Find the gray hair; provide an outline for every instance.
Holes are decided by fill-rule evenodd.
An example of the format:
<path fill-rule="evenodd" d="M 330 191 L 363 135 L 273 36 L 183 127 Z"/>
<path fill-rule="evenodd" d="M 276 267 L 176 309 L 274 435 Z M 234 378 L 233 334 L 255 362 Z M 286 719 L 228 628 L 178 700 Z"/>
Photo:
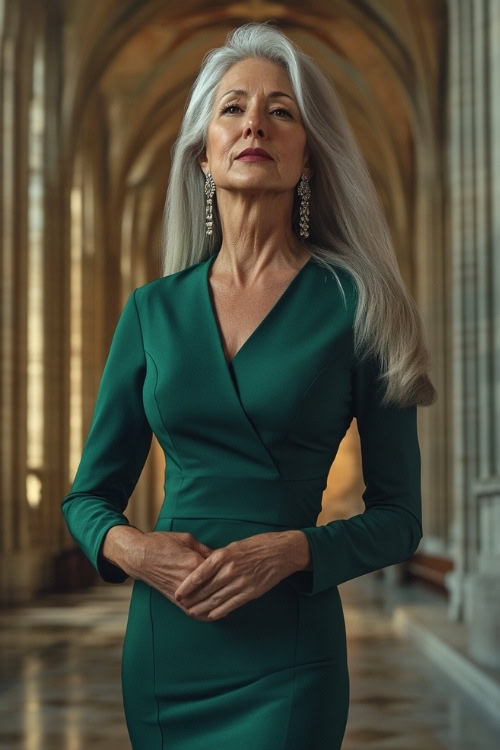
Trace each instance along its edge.
<path fill-rule="evenodd" d="M 251 58 L 266 59 L 281 65 L 288 73 L 305 128 L 312 169 L 309 238 L 298 238 L 317 262 L 331 272 L 342 290 L 335 268 L 340 268 L 351 274 L 357 299 L 354 327 L 354 353 L 360 362 L 369 357 L 379 358 L 380 380 L 386 383 L 383 404 L 428 406 L 436 401 L 436 392 L 427 374 L 430 358 L 425 344 L 423 322 L 418 309 L 402 278 L 388 227 L 371 177 L 334 86 L 311 57 L 302 52 L 279 28 L 267 22 L 248 22 L 228 32 L 224 46 L 207 51 L 187 101 L 181 127 L 172 151 L 172 161 L 163 219 L 161 256 L 162 276 L 174 273 L 206 259 L 222 246 L 222 232 L 215 199 L 213 203 L 213 234 L 205 235 L 205 176 L 197 159 L 204 151 L 216 90 L 223 76 L 234 63 Z M 299 199 L 294 195 L 292 224 L 297 236 L 299 224 Z"/>

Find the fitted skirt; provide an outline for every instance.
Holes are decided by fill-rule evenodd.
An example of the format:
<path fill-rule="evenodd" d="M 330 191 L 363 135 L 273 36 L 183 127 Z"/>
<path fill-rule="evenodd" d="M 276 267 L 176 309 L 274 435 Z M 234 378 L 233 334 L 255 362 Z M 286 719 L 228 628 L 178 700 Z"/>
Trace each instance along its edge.
<path fill-rule="evenodd" d="M 122 653 L 122 692 L 126 722 L 133 750 L 241 750 L 242 746 L 264 750 L 339 750 L 345 733 L 349 703 L 349 683 L 344 616 L 338 588 L 333 587 L 311 596 L 297 592 L 286 577 L 258 598 L 247 602 L 214 622 L 204 622 L 191 617 L 157 590 L 140 580 L 134 580 Z M 200 541 L 214 548 L 260 533 L 284 530 L 274 525 L 222 518 L 174 518 L 161 515 L 154 527 L 156 531 L 190 532 Z"/>

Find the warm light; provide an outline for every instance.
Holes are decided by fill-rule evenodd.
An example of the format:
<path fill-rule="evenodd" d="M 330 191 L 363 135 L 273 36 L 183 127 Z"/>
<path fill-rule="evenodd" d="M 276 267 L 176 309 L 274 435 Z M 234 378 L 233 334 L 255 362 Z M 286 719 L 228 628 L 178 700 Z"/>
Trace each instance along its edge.
<path fill-rule="evenodd" d="M 70 308 L 70 393 L 69 416 L 69 482 L 72 483 L 80 460 L 82 449 L 82 337 L 82 291 L 83 219 L 83 211 L 82 170 L 80 157 L 75 163 L 70 205 L 71 215 L 71 233 Z"/>
<path fill-rule="evenodd" d="M 27 474 L 26 481 L 26 496 L 29 506 L 36 509 L 40 504 L 42 496 L 42 483 L 39 476 L 31 472 Z"/>
<path fill-rule="evenodd" d="M 44 301 L 43 288 L 44 282 L 43 265 L 44 249 L 43 245 L 44 229 L 44 153 L 43 149 L 45 125 L 44 114 L 44 41 L 42 37 L 37 37 L 35 44 L 33 63 L 32 89 L 29 107 L 28 196 L 28 253 L 27 276 L 27 383 L 26 425 L 27 431 L 26 460 L 28 471 L 26 482 L 26 496 L 31 507 L 37 507 L 41 500 L 41 479 L 32 471 L 43 469 L 44 429 Z"/>

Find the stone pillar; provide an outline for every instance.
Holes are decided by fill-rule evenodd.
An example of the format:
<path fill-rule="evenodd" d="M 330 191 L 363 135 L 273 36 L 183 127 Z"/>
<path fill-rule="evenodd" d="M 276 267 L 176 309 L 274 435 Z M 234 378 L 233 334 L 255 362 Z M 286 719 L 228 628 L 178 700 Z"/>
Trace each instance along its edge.
<path fill-rule="evenodd" d="M 473 3 L 468 0 L 452 0 L 449 4 L 450 77 L 449 98 L 449 180 L 451 235 L 452 338 L 454 391 L 453 440 L 454 493 L 453 546 L 455 569 L 448 579 L 450 594 L 449 618 L 468 623 L 470 655 L 488 666 L 500 666 L 500 262 L 500 23 L 500 4 L 495 0 Z"/>

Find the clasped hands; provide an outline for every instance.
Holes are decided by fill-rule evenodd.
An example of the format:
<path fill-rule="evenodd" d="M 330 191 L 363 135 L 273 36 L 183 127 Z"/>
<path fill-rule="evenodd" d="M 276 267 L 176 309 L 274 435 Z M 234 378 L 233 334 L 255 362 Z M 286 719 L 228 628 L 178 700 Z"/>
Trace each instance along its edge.
<path fill-rule="evenodd" d="M 231 543 L 224 547 L 213 549 L 184 579 L 174 592 L 174 600 L 180 604 L 190 616 L 203 621 L 213 621 L 221 618 L 250 600 L 257 598 L 273 587 L 280 581 L 300 568 L 297 564 L 297 539 L 295 531 L 261 533 Z M 208 552 L 209 547 L 203 545 Z"/>

